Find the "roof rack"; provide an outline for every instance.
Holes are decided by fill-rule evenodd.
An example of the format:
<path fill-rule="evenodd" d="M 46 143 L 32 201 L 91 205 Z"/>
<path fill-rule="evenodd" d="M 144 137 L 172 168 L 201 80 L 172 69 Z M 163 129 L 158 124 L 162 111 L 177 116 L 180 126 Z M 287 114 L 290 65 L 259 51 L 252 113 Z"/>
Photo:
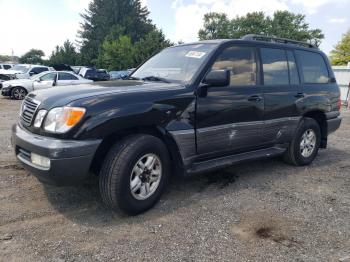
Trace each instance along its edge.
<path fill-rule="evenodd" d="M 317 46 L 310 43 L 299 41 L 283 38 L 274 37 L 261 35 L 253 34 L 249 34 L 244 36 L 240 39 L 245 40 L 252 40 L 269 42 L 274 43 L 289 44 L 298 45 L 304 47 L 318 49 L 318 47 Z"/>

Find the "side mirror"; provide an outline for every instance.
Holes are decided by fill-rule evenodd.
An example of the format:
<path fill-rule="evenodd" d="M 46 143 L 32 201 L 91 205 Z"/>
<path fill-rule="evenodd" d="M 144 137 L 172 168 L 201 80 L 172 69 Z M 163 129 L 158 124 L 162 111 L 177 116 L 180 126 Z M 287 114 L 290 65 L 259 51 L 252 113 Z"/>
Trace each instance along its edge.
<path fill-rule="evenodd" d="M 215 87 L 216 86 L 228 86 L 230 83 L 230 71 L 226 69 L 222 70 L 213 70 L 208 73 L 207 74 L 203 80 L 202 82 L 206 85 Z"/>

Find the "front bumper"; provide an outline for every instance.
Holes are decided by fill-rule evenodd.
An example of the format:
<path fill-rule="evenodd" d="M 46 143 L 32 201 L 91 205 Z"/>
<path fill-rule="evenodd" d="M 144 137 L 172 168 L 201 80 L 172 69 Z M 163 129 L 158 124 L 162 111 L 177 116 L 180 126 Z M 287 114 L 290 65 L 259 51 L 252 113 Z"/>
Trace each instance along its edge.
<path fill-rule="evenodd" d="M 11 96 L 11 89 L 7 88 L 2 88 L 1 90 L 1 94 L 4 96 Z"/>
<path fill-rule="evenodd" d="M 25 130 L 19 125 L 13 125 L 11 141 L 14 147 L 16 156 L 23 164 L 25 168 L 35 175 L 39 180 L 45 183 L 59 185 L 69 185 L 76 184 L 86 179 L 89 175 L 90 167 L 96 151 L 102 140 L 63 140 L 36 135 Z M 50 166 L 48 169 L 36 165 L 31 162 L 31 153 L 34 153 L 46 157 L 50 159 Z"/>

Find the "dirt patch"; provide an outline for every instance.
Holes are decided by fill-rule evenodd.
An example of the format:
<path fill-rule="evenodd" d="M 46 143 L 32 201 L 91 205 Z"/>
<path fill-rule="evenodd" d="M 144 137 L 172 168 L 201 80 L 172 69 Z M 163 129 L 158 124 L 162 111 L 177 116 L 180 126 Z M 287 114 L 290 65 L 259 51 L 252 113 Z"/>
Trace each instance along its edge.
<path fill-rule="evenodd" d="M 10 169 L 15 170 L 25 170 L 23 166 L 16 164 L 12 164 L 10 165 L 6 165 L 0 166 L 0 170 L 12 170 Z"/>
<path fill-rule="evenodd" d="M 204 182 L 200 187 L 198 191 L 198 192 L 202 192 L 206 190 L 209 186 L 215 185 L 216 186 L 220 189 L 222 189 L 229 186 L 235 182 L 238 178 L 238 177 L 239 176 L 234 173 L 224 170 L 220 170 L 222 171 L 210 173 L 203 175 L 203 178 Z"/>
<path fill-rule="evenodd" d="M 231 226 L 231 230 L 234 235 L 238 238 L 244 241 L 253 243 L 259 241 L 272 241 L 290 247 L 293 245 L 298 244 L 294 238 L 294 234 L 296 234 L 298 229 L 297 223 L 296 221 L 292 221 L 287 218 L 281 217 L 275 214 L 267 213 L 252 213 L 243 217 L 240 222 Z"/>

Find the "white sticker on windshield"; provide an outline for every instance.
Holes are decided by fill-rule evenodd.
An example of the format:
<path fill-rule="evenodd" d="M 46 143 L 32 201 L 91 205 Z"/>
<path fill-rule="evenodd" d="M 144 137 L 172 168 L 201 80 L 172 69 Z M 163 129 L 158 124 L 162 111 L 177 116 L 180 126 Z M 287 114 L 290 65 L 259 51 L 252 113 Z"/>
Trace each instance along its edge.
<path fill-rule="evenodd" d="M 200 59 L 201 58 L 206 54 L 205 52 L 195 51 L 189 51 L 185 56 L 187 57 Z"/>

